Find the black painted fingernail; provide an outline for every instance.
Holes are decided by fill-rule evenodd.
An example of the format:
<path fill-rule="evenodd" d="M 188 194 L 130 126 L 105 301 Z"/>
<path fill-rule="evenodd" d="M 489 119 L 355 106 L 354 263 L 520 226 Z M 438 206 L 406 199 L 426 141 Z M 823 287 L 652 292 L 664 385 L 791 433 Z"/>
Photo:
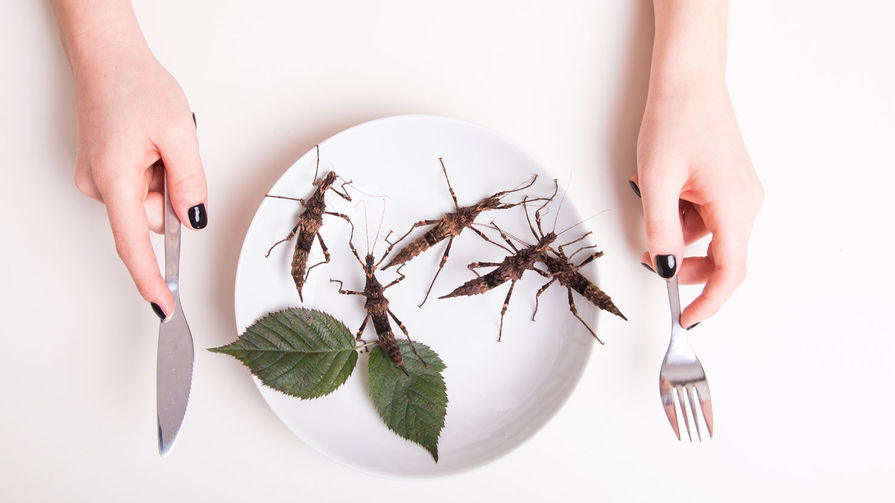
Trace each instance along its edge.
<path fill-rule="evenodd" d="M 160 319 L 161 320 L 165 320 L 166 316 L 164 312 L 161 308 L 160 306 L 153 302 L 152 304 L 151 302 L 151 307 L 154 312 Z"/>
<path fill-rule="evenodd" d="M 642 197 L 641 194 L 640 190 L 636 183 L 632 180 L 628 180 L 631 187 L 634 192 L 638 197 Z"/>
<path fill-rule="evenodd" d="M 697 322 L 688 327 L 687 330 L 690 330 L 694 328 L 702 322 Z"/>
<path fill-rule="evenodd" d="M 645 268 L 651 272 L 655 273 L 654 269 L 647 264 L 642 262 L 641 263 Z"/>
<path fill-rule="evenodd" d="M 188 210 L 188 214 L 190 225 L 195 229 L 201 229 L 207 226 L 207 216 L 204 204 L 199 204 L 192 207 Z"/>
<path fill-rule="evenodd" d="M 676 261 L 674 256 L 669 254 L 670 255 L 656 255 L 656 268 L 657 272 L 662 278 L 669 279 L 673 277 L 676 271 Z"/>

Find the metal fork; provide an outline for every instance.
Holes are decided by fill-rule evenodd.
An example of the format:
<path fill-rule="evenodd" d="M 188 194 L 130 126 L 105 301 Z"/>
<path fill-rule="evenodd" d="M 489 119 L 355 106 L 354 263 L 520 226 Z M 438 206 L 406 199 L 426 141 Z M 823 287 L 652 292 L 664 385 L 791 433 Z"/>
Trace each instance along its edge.
<path fill-rule="evenodd" d="M 698 400 L 709 436 L 713 435 L 713 420 L 709 387 L 703 368 L 694 352 L 687 341 L 680 323 L 681 309 L 677 276 L 666 281 L 671 313 L 672 327 L 669 345 L 660 370 L 660 394 L 663 406 L 670 423 L 679 440 L 681 439 L 677 415 L 676 396 L 690 441 L 693 442 L 687 410 L 689 405 L 689 410 L 692 416 L 698 439 L 702 440 L 695 400 Z"/>

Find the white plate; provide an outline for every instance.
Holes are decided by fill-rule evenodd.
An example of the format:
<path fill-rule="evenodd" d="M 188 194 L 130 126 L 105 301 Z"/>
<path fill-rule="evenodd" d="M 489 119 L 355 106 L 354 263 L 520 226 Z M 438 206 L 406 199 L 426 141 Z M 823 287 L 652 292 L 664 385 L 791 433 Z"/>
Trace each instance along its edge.
<path fill-rule="evenodd" d="M 314 400 L 300 400 L 257 384 L 267 403 L 289 428 L 312 447 L 340 462 L 361 470 L 396 476 L 431 476 L 461 471 L 489 462 L 515 448 L 542 427 L 571 394 L 590 356 L 594 340 L 569 311 L 566 290 L 556 283 L 542 295 L 536 323 L 531 321 L 536 291 L 546 280 L 530 270 L 517 284 L 506 315 L 502 342 L 497 342 L 499 314 L 509 283 L 481 295 L 440 300 L 436 298 L 475 276 L 465 266 L 472 261 L 501 261 L 505 252 L 466 230 L 455 240 L 448 261 L 424 307 L 417 309 L 447 243 L 442 242 L 407 264 L 405 281 L 387 291 L 393 312 L 404 322 L 414 340 L 423 342 L 438 352 L 448 367 L 444 372 L 449 400 L 445 425 L 440 438 L 438 463 L 420 446 L 396 436 L 379 419 L 368 392 L 367 355 L 362 353 L 352 377 L 331 395 Z M 456 120 L 432 116 L 399 116 L 367 122 L 339 133 L 320 144 L 320 175 L 331 169 L 353 182 L 352 204 L 328 192 L 328 209 L 349 214 L 357 227 L 354 243 L 362 255 L 366 252 L 365 207 L 373 241 L 385 205 L 385 214 L 375 251 L 378 258 L 384 249 L 383 237 L 390 228 L 401 236 L 416 220 L 437 218 L 453 208 L 438 159 L 443 156 L 460 205 L 469 205 L 500 190 L 512 188 L 538 173 L 538 181 L 526 194 L 550 195 L 554 177 L 518 148 L 486 129 Z M 267 198 L 261 204 L 248 231 L 239 259 L 235 297 L 236 323 L 241 334 L 255 320 L 272 311 L 300 304 L 289 272 L 294 240 L 275 249 L 268 260 L 264 258 L 269 246 L 289 233 L 301 208 L 297 202 Z M 313 270 L 303 290 L 305 306 L 327 311 L 355 331 L 364 317 L 362 297 L 339 295 L 330 278 L 342 279 L 348 289 L 363 290 L 363 272 L 347 248 L 348 225 L 337 217 L 325 217 L 321 233 L 332 254 L 332 261 Z M 270 190 L 271 194 L 308 197 L 317 157 L 313 149 L 293 164 Z M 529 242 L 533 240 L 520 207 L 483 213 L 477 220 L 486 224 L 493 219 L 505 230 Z M 566 199 L 559 214 L 557 231 L 582 220 L 571 200 Z M 596 325 L 596 309 L 576 294 L 576 304 L 583 318 Z M 553 228 L 558 196 L 544 221 L 545 231 Z M 558 242 L 573 240 L 585 232 L 582 225 L 563 235 Z M 314 243 L 309 263 L 323 259 L 318 243 Z M 393 268 L 377 274 L 383 284 L 396 276 Z M 365 340 L 376 340 L 371 323 L 364 334 Z M 595 271 L 592 264 L 583 271 L 593 279 Z M 520 192 L 507 196 L 508 201 L 521 200 Z M 385 193 L 386 199 L 371 196 Z"/>

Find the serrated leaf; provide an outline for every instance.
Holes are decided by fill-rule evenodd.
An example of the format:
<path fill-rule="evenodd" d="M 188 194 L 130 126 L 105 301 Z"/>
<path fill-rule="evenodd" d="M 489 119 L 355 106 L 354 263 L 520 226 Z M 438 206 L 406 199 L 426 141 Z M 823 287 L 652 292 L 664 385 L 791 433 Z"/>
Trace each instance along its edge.
<path fill-rule="evenodd" d="M 413 350 L 409 342 L 401 339 L 398 343 L 409 375 L 405 375 L 378 345 L 370 352 L 369 365 L 370 388 L 373 400 L 381 417 L 389 428 L 400 436 L 421 445 L 428 450 L 437 463 L 438 459 L 437 443 L 444 424 L 447 402 L 446 386 L 441 373 L 445 366 L 437 354 L 425 345 L 418 342 L 413 343 L 429 367 L 426 367 Z"/>
<path fill-rule="evenodd" d="M 355 341 L 351 333 L 345 325 L 323 312 L 301 308 L 293 308 L 264 316 L 253 324 L 235 342 L 209 351 L 231 355 L 239 360 L 266 385 L 287 394 L 305 399 L 315 398 L 329 394 L 343 384 L 354 370 L 358 356 L 354 349 Z"/>

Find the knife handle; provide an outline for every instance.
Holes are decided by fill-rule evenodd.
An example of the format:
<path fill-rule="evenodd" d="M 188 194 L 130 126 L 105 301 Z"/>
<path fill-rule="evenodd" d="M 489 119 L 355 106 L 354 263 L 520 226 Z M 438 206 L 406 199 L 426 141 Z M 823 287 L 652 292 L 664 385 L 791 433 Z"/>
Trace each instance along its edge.
<path fill-rule="evenodd" d="M 170 197 L 170 190 L 167 183 L 167 175 L 164 176 L 165 181 L 164 185 L 165 189 L 165 214 L 164 218 L 165 240 L 165 279 L 168 286 L 175 298 L 175 300 L 179 299 L 179 267 L 181 232 L 181 224 L 174 210 Z"/>

